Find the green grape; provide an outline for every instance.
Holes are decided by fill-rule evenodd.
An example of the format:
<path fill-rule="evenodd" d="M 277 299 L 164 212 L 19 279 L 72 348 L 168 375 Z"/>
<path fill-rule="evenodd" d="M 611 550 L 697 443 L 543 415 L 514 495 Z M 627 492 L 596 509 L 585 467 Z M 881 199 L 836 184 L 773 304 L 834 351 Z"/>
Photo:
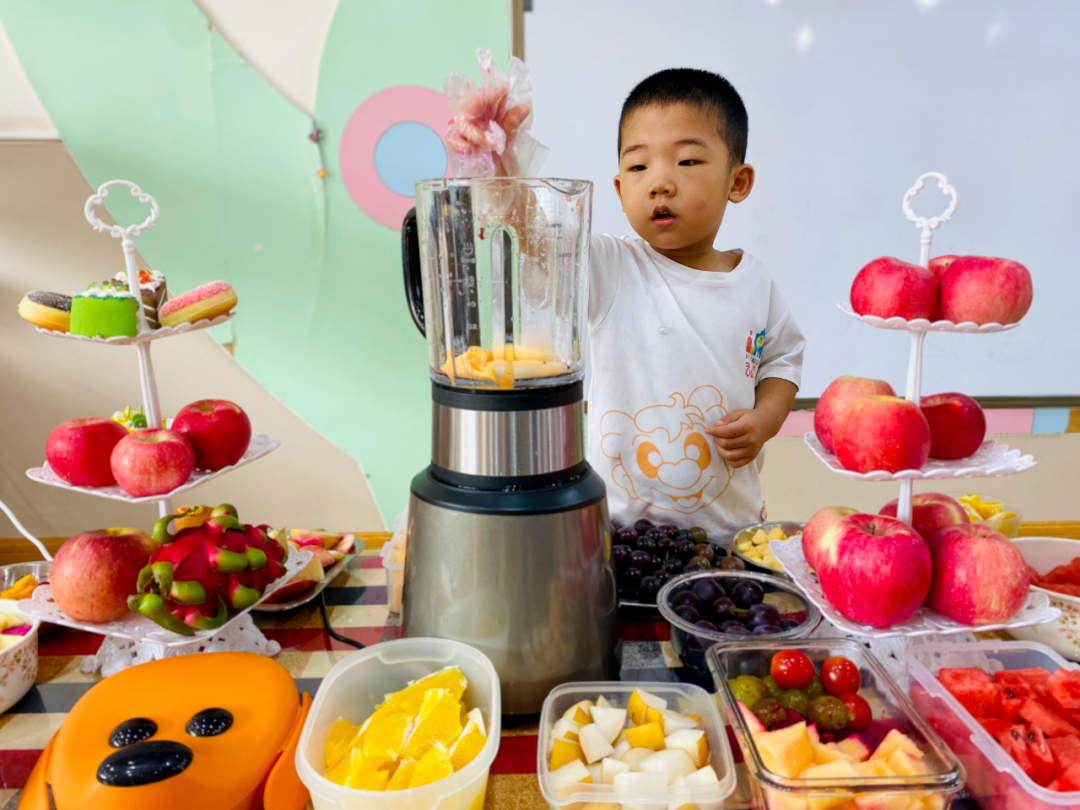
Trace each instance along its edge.
<path fill-rule="evenodd" d="M 778 700 L 784 692 L 772 677 L 771 675 L 768 675 L 762 679 L 765 687 L 768 697 Z"/>
<path fill-rule="evenodd" d="M 802 690 L 810 700 L 827 694 L 820 678 L 816 673 L 809 684 L 806 688 Z"/>
<path fill-rule="evenodd" d="M 753 712 L 767 729 L 771 727 L 773 723 L 781 722 L 787 719 L 787 710 L 776 700 L 769 698 L 762 698 L 752 709 Z"/>
<path fill-rule="evenodd" d="M 735 698 L 752 710 L 755 706 L 766 694 L 766 688 L 761 679 L 750 675 L 742 675 L 728 682 Z"/>
<path fill-rule="evenodd" d="M 847 708 L 842 701 L 835 697 L 826 695 L 815 698 L 809 701 L 806 715 L 809 721 L 818 725 L 819 729 L 835 731 L 842 729 L 846 726 L 849 720 L 849 714 Z"/>
<path fill-rule="evenodd" d="M 802 690 L 792 689 L 782 693 L 779 701 L 784 707 L 792 709 L 805 716 L 808 710 L 808 706 L 810 701 L 806 694 Z"/>

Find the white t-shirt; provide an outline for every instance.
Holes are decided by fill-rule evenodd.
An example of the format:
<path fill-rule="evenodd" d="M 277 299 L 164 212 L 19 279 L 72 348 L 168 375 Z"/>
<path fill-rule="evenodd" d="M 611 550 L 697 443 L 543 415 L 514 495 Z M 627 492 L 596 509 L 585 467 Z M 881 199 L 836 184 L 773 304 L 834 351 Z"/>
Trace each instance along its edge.
<path fill-rule="evenodd" d="M 717 452 L 713 438 L 703 431 L 732 410 L 754 408 L 756 382 L 773 376 L 800 385 L 804 339 L 764 265 L 745 253 L 732 272 L 701 272 L 664 257 L 639 238 L 617 238 L 605 234 L 593 236 L 590 245 L 588 439 L 588 461 L 605 480 L 611 518 L 627 525 L 644 517 L 658 524 L 705 528 L 713 542 L 725 542 L 733 529 L 767 519 L 759 483 L 760 455 L 757 462 L 732 470 Z"/>

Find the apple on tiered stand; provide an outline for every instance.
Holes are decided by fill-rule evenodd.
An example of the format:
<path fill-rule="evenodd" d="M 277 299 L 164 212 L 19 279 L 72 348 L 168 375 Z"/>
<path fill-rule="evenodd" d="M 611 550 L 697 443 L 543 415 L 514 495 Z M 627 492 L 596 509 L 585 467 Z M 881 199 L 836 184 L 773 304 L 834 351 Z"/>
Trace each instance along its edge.
<path fill-rule="evenodd" d="M 900 497 L 871 516 L 843 506 L 821 509 L 806 525 L 801 543 L 771 543 L 773 554 L 835 627 L 863 639 L 901 638 L 1035 625 L 1055 620 L 1060 614 L 1043 594 L 1029 593 L 1027 568 L 1011 541 L 991 528 L 970 524 L 961 504 L 938 492 L 912 496 L 912 481 L 1001 476 L 1025 471 L 1036 465 L 1034 459 L 986 437 L 986 418 L 973 398 L 953 392 L 921 397 L 922 349 L 927 332 L 998 332 L 1014 328 L 1032 305 L 1031 276 L 1022 264 L 1006 259 L 966 256 L 929 257 L 933 230 L 950 219 L 956 208 L 957 194 L 940 173 L 922 175 L 902 200 L 905 216 L 921 230 L 921 256 L 918 265 L 887 257 L 872 261 L 859 272 L 852 286 L 850 315 L 872 326 L 909 332 L 911 347 L 905 396 L 901 399 L 887 382 L 846 376 L 838 378 L 824 391 L 814 415 L 814 431 L 805 435 L 807 445 L 832 471 L 859 480 L 900 482 Z M 945 214 L 930 218 L 916 216 L 908 203 L 931 177 L 951 200 Z"/>

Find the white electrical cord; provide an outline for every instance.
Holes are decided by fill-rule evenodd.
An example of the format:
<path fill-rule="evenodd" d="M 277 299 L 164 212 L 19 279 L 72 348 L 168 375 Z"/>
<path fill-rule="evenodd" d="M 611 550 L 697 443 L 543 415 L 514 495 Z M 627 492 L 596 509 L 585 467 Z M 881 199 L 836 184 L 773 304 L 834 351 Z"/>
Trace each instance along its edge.
<path fill-rule="evenodd" d="M 46 561 L 52 561 L 53 557 L 47 550 L 42 542 L 27 531 L 16 517 L 9 507 L 0 499 L 0 509 L 4 512 L 14 525 L 19 532 L 36 547 L 43 556 Z"/>

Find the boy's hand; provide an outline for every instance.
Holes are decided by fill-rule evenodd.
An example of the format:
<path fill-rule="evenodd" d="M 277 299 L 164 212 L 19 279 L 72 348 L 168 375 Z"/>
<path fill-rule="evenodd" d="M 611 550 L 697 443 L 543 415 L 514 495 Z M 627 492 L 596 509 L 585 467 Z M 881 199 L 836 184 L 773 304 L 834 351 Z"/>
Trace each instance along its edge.
<path fill-rule="evenodd" d="M 759 454 L 764 444 L 775 432 L 771 427 L 771 420 L 765 419 L 757 409 L 738 409 L 730 412 L 712 426 L 705 428 L 705 432 L 714 437 L 715 444 L 718 452 L 733 469 L 737 469 L 753 461 Z"/>

